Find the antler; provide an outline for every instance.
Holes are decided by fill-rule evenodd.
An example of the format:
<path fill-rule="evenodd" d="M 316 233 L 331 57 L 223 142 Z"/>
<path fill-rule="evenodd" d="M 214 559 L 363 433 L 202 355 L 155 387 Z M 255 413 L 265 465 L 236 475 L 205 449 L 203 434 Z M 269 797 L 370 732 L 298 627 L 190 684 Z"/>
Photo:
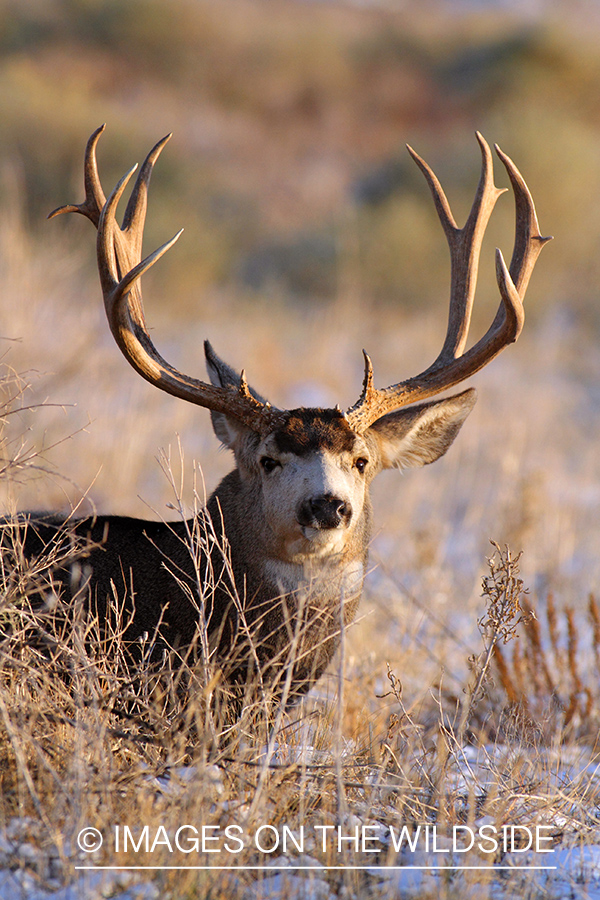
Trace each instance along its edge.
<path fill-rule="evenodd" d="M 504 191 L 494 186 L 492 157 L 487 141 L 477 132 L 477 137 L 482 153 L 482 170 L 473 206 L 464 227 L 458 228 L 441 185 L 430 167 L 408 146 L 409 152 L 425 176 L 433 195 L 435 205 L 450 248 L 451 262 L 451 290 L 447 333 L 441 352 L 435 361 L 419 375 L 383 389 L 374 388 L 372 363 L 365 352 L 365 374 L 361 396 L 346 416 L 353 430 L 360 434 L 386 413 L 432 396 L 461 382 L 480 370 L 508 345 L 518 338 L 524 322 L 523 298 L 534 266 L 542 247 L 552 238 L 541 236 L 532 197 L 520 173 L 508 156 L 495 146 L 496 151 L 507 170 L 515 196 L 516 212 L 515 246 L 509 270 L 500 251 L 496 250 L 496 275 L 501 297 L 500 306 L 492 324 L 485 335 L 467 351 L 463 352 L 467 339 L 476 284 L 479 258 L 484 233 L 497 199 Z"/>
<path fill-rule="evenodd" d="M 81 204 L 63 206 L 53 211 L 48 218 L 67 212 L 77 212 L 86 216 L 97 228 L 97 259 L 106 312 L 111 331 L 120 349 L 133 368 L 152 384 L 172 395 L 212 410 L 232 416 L 260 434 L 267 434 L 284 418 L 285 413 L 260 401 L 251 394 L 243 372 L 238 390 L 211 385 L 183 374 L 164 360 L 153 345 L 145 322 L 140 281 L 142 276 L 179 238 L 181 230 L 169 241 L 142 260 L 141 252 L 149 183 L 155 163 L 171 134 L 158 142 L 145 159 L 137 178 L 126 209 L 122 226 L 116 220 L 117 205 L 137 165 L 120 180 L 106 201 L 99 178 L 96 159 L 96 144 L 104 129 L 104 124 L 92 134 L 86 146 L 84 169 L 85 199 Z"/>

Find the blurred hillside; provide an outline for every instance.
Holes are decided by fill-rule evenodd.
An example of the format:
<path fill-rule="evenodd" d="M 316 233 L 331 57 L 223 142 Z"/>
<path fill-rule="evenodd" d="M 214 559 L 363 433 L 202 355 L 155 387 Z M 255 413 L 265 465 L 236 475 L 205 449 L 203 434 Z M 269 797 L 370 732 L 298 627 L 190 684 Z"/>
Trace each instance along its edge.
<path fill-rule="evenodd" d="M 362 302 L 423 307 L 447 294 L 447 264 L 443 240 L 424 182 L 403 147 L 409 141 L 437 170 L 460 220 L 470 205 L 480 166 L 473 130 L 500 144 L 517 162 L 535 195 L 543 230 L 557 238 L 535 279 L 530 308 L 562 304 L 598 323 L 600 219 L 600 28 L 588 8 L 573 4 L 535 18 L 528 4 L 511 6 L 407 3 L 400 9 L 277 0 L 0 0 L 0 201 L 6 207 L 21 198 L 34 240 L 47 240 L 48 230 L 66 229 L 70 240 L 94 251 L 88 222 L 45 223 L 45 213 L 62 203 L 81 199 L 81 161 L 86 137 L 101 122 L 109 123 L 98 154 L 106 189 L 165 132 L 175 132 L 154 179 L 146 246 L 156 245 L 184 225 L 185 237 L 161 264 L 156 280 L 170 288 L 171 304 L 198 312 L 198 296 L 226 288 L 239 296 L 328 301 L 349 291 Z M 512 202 L 503 199 L 489 241 L 510 250 Z"/>

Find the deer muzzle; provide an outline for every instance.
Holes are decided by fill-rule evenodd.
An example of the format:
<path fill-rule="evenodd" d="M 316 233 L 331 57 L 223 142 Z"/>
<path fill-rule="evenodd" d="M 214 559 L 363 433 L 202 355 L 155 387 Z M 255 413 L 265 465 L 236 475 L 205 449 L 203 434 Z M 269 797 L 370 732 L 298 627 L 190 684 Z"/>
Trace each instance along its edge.
<path fill-rule="evenodd" d="M 329 530 L 348 526 L 352 516 L 352 508 L 349 502 L 331 494 L 322 494 L 303 500 L 298 509 L 297 518 L 300 525 L 321 530 Z"/>

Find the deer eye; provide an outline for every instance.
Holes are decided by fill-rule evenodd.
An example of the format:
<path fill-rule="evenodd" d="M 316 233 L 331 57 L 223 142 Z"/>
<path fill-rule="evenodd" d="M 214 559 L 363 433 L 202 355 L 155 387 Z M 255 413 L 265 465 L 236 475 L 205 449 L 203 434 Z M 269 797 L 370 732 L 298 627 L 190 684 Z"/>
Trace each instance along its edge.
<path fill-rule="evenodd" d="M 276 468 L 281 467 L 281 463 L 277 460 L 271 457 L 265 456 L 260 459 L 260 464 L 267 475 L 276 469 Z"/>
<path fill-rule="evenodd" d="M 356 460 L 354 464 L 357 469 L 361 475 L 364 474 L 368 461 L 366 458 L 361 457 Z"/>

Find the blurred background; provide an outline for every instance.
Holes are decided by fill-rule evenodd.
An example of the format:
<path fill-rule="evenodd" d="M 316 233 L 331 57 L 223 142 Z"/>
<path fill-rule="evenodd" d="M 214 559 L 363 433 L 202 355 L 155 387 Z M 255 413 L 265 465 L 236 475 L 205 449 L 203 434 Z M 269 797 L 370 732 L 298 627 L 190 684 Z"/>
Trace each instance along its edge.
<path fill-rule="evenodd" d="M 446 245 L 426 184 L 404 147 L 407 142 L 434 166 L 461 225 L 470 208 L 480 171 L 476 128 L 515 159 L 535 198 L 543 233 L 556 237 L 540 258 L 528 292 L 526 328 L 519 342 L 475 378 L 479 403 L 448 457 L 423 472 L 382 475 L 374 493 L 377 523 L 370 591 L 383 605 L 402 588 L 433 607 L 479 604 L 480 576 L 491 538 L 524 552 L 525 579 L 540 598 L 549 590 L 576 604 L 598 587 L 599 500 L 597 448 L 600 429 L 600 3 L 421 1 L 310 2 L 274 0 L 0 0 L 0 345 L 5 366 L 19 375 L 4 381 L 3 506 L 174 516 L 168 507 L 180 495 L 188 506 L 232 466 L 230 457 L 218 451 L 207 413 L 158 393 L 132 372 L 109 337 L 97 282 L 93 227 L 78 215 L 46 221 L 53 207 L 83 199 L 82 162 L 86 138 L 101 122 L 108 123 L 97 152 L 105 192 L 168 131 L 174 134 L 153 175 L 145 248 L 150 251 L 184 226 L 182 239 L 144 280 L 147 319 L 163 356 L 189 374 L 203 377 L 202 340 L 208 336 L 218 351 L 277 405 L 352 405 L 361 389 L 363 346 L 373 358 L 377 382 L 387 385 L 424 369 L 438 352 L 445 331 L 449 273 Z M 498 302 L 493 273 L 494 246 L 512 254 L 514 206 L 509 192 L 498 203 L 483 250 L 473 338 L 488 328 Z M 496 183 L 507 187 L 506 172 L 496 163 Z"/>

